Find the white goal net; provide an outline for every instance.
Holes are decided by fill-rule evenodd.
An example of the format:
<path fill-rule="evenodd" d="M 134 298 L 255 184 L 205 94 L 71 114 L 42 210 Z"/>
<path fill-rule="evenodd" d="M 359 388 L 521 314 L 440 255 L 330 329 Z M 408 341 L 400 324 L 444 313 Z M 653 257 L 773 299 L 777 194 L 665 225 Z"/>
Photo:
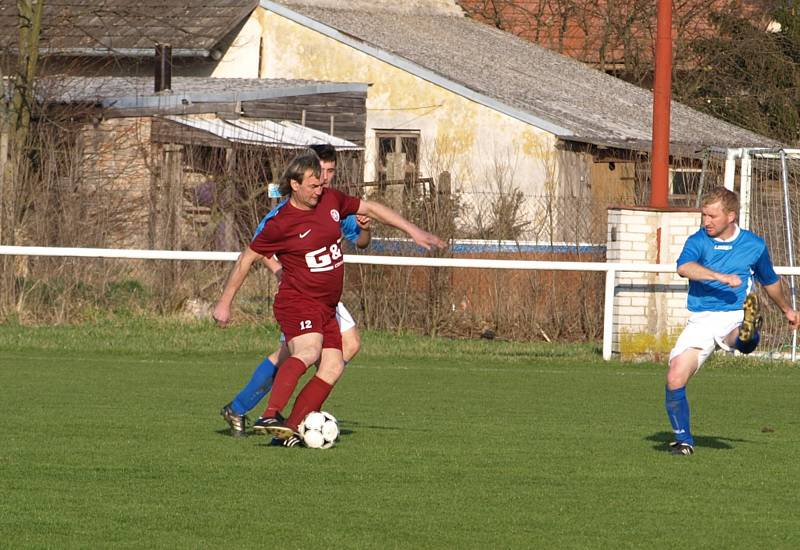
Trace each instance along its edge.
<path fill-rule="evenodd" d="M 797 265 L 796 254 L 800 240 L 796 231 L 800 225 L 800 150 L 796 149 L 764 149 L 710 151 L 704 158 L 702 174 L 694 198 L 694 206 L 699 207 L 701 193 L 715 185 L 722 185 L 739 193 L 740 199 L 740 226 L 751 230 L 764 238 L 767 243 L 774 265 L 792 267 Z M 761 356 L 795 359 L 797 343 L 796 332 L 790 329 L 782 313 L 772 305 L 760 286 L 757 291 L 764 306 L 765 325 L 762 333 Z M 795 275 L 784 275 L 783 279 L 786 293 L 793 306 L 797 306 Z"/>

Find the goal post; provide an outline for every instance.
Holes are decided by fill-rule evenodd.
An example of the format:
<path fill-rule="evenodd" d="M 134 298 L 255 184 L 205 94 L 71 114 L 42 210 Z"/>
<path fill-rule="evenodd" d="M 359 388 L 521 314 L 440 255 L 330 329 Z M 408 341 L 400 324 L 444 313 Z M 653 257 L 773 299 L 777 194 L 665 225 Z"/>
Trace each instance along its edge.
<path fill-rule="evenodd" d="M 795 230 L 799 223 L 800 211 L 800 149 L 776 148 L 747 148 L 739 150 L 740 166 L 740 225 L 755 232 L 767 242 L 773 263 L 784 265 L 791 269 L 796 266 L 795 252 L 800 239 Z M 784 342 L 774 342 L 773 346 L 790 347 L 791 360 L 796 360 L 797 330 L 792 330 L 791 346 Z M 796 309 L 797 305 L 795 273 L 788 276 L 791 306 Z M 780 313 L 767 312 L 768 320 L 779 322 Z"/>

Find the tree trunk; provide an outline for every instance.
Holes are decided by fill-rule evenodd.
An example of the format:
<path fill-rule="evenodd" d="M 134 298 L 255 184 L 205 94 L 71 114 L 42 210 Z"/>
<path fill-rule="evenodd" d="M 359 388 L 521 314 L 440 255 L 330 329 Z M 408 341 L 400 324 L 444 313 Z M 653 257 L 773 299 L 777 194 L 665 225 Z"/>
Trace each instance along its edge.
<path fill-rule="evenodd" d="M 0 243 L 7 245 L 16 245 L 16 224 L 19 213 L 19 200 L 22 183 L 18 177 L 19 169 L 27 154 L 31 117 L 31 110 L 34 99 L 34 85 L 37 71 L 41 23 L 44 0 L 17 0 L 19 41 L 18 48 L 17 70 L 11 81 L 11 96 L 10 105 L 4 101 L 0 118 Z M 12 257 L 2 256 L 0 260 L 0 318 L 10 314 L 15 306 L 14 261 Z"/>
<path fill-rule="evenodd" d="M 13 225 L 15 206 L 14 194 L 15 189 L 12 164 L 9 152 L 10 134 L 9 113 L 4 103 L 0 117 L 0 245 L 15 245 L 14 237 L 15 229 Z M 14 266 L 13 257 L 4 255 L 0 259 L 0 319 L 4 318 L 12 312 L 15 303 L 14 282 Z"/>

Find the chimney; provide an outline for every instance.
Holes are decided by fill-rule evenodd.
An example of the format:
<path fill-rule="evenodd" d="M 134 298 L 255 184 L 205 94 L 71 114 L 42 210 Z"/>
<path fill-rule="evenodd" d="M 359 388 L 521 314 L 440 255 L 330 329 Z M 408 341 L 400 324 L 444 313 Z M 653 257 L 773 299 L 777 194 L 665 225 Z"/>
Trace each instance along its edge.
<path fill-rule="evenodd" d="M 154 88 L 155 92 L 167 92 L 171 91 L 172 59 L 171 49 L 171 44 L 156 44 L 155 49 L 155 55 Z"/>

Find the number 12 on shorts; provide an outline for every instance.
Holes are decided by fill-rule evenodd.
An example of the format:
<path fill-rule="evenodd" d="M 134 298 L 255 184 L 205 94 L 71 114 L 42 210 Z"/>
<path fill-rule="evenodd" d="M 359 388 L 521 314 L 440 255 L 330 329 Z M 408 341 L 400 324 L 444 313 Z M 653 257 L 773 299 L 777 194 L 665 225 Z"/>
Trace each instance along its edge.
<path fill-rule="evenodd" d="M 300 329 L 301 331 L 310 329 L 312 328 L 312 324 L 311 320 L 302 320 L 304 321 L 300 321 Z"/>

